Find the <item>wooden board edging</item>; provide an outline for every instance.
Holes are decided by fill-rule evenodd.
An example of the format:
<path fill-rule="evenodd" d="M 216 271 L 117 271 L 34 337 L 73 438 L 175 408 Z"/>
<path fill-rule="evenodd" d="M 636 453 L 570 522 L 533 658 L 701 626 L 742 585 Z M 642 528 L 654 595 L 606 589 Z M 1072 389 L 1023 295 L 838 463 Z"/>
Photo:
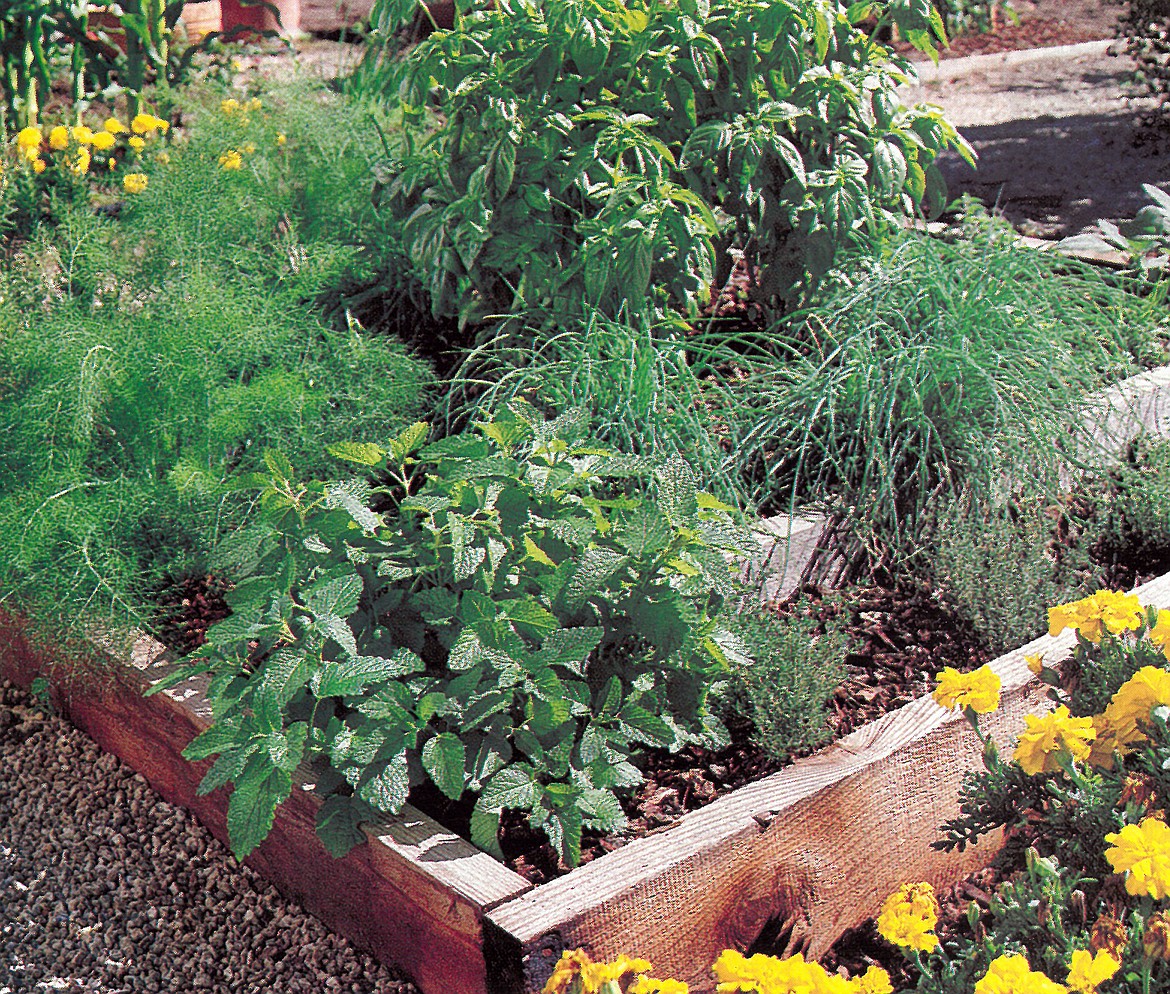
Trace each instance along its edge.
<path fill-rule="evenodd" d="M 876 914 L 885 896 L 906 880 L 926 880 L 943 887 L 985 864 L 995 848 L 986 841 L 961 853 L 941 854 L 930 847 L 942 822 L 958 814 L 958 792 L 964 772 L 980 768 L 980 745 L 964 719 L 924 697 L 863 727 L 826 750 L 691 813 L 665 832 L 637 840 L 489 912 L 494 942 L 522 958 L 523 968 L 499 975 L 523 979 L 526 991 L 539 991 L 558 950 L 582 947 L 605 959 L 623 952 L 649 959 L 658 974 L 685 980 L 696 994 L 713 989 L 708 966 L 723 947 L 747 948 L 770 922 L 792 932 L 791 948 L 821 955 L 842 932 Z M 1075 642 L 1070 631 L 1055 638 L 1044 636 L 990 664 L 1003 679 L 1002 706 L 982 724 L 1006 752 L 1026 716 L 1050 708 L 1045 687 L 1027 670 L 1024 655 L 1040 651 L 1052 662 L 1063 657 Z M 1170 605 L 1169 573 L 1135 590 L 1145 604 Z"/>
<path fill-rule="evenodd" d="M 321 802 L 306 789 L 295 789 L 291 798 L 279 808 L 271 834 L 246 862 L 328 925 L 384 961 L 402 968 L 429 994 L 494 994 L 487 983 L 483 949 L 483 917 L 487 910 L 530 888 L 531 884 L 412 806 L 365 829 L 370 841 L 339 861 L 328 854 L 315 834 L 315 817 Z M 141 693 L 176 665 L 162 646 L 147 637 L 136 640 L 129 655 L 120 653 L 108 671 L 84 680 L 28 642 L 21 621 L 0 610 L 0 675 L 27 689 L 37 675 L 53 674 L 51 688 L 55 705 L 73 723 L 144 776 L 163 798 L 190 809 L 219 840 L 226 841 L 226 790 L 199 797 L 195 790 L 210 763 L 191 763 L 180 755 L 192 738 L 210 724 L 210 710 L 204 694 L 205 678 L 195 678 L 147 699 Z"/>

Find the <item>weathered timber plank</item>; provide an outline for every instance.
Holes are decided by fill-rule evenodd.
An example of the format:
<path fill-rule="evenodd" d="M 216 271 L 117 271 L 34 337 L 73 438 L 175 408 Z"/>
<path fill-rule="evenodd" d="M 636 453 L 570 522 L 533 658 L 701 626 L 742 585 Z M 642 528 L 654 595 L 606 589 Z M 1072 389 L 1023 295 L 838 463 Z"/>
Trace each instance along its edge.
<path fill-rule="evenodd" d="M 482 918 L 487 909 L 530 888 L 529 883 L 413 807 L 365 829 L 370 841 L 339 861 L 332 858 L 317 839 L 314 822 L 320 801 L 304 789 L 295 789 L 292 797 L 279 809 L 270 837 L 246 861 L 328 924 L 380 958 L 406 970 L 427 994 L 489 994 L 483 957 Z M 175 665 L 160 645 L 144 638 L 135 643 L 129 663 L 95 675 L 70 674 L 28 643 L 18 620 L 0 612 L 0 675 L 27 687 L 37 675 L 52 671 L 55 702 L 72 722 L 143 775 L 165 799 L 188 808 L 221 840 L 226 840 L 226 791 L 200 798 L 195 790 L 209 763 L 192 764 L 181 757 L 182 750 L 211 720 L 204 692 L 206 678 L 195 678 L 148 699 L 141 692 Z"/>
<path fill-rule="evenodd" d="M 747 947 L 771 920 L 784 920 L 793 930 L 793 946 L 819 956 L 841 932 L 876 914 L 884 897 L 904 880 L 928 880 L 940 887 L 985 864 L 994 848 L 985 843 L 961 853 L 943 854 L 929 848 L 942 822 L 958 813 L 958 790 L 963 773 L 980 766 L 980 745 L 966 722 L 926 697 L 867 725 L 830 748 L 690 814 L 668 831 L 638 840 L 493 910 L 488 919 L 500 932 L 493 940 L 528 962 L 527 990 L 538 990 L 556 950 L 581 946 L 604 958 L 624 951 L 650 959 L 658 973 L 688 981 L 696 993 L 712 989 L 707 966 L 725 946 Z M 1023 656 L 1040 651 L 1054 662 L 1074 644 L 1070 632 L 1055 638 L 1043 637 L 991 664 L 1003 680 L 1002 707 L 983 724 L 1004 750 L 1023 725 L 1023 716 L 1050 707 L 1044 689 L 1028 670 Z M 1145 604 L 1170 605 L 1170 573 L 1136 590 Z"/>

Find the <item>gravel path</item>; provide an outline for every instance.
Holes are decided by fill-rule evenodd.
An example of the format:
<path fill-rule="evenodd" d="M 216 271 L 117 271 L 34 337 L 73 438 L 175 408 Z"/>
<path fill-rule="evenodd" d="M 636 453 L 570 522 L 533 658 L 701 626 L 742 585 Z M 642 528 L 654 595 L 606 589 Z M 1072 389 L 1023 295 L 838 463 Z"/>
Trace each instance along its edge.
<path fill-rule="evenodd" d="M 1101 43 L 1069 49 L 958 59 L 923 70 L 928 82 L 902 92 L 907 101 L 938 104 L 979 153 L 979 170 L 972 170 L 955 155 L 946 156 L 940 163 L 952 194 L 969 193 L 998 208 L 1024 233 L 1041 237 L 1061 236 L 1083 230 L 1100 218 L 1129 219 L 1145 202 L 1141 184 L 1170 182 L 1170 166 L 1165 139 L 1143 132 L 1136 119 L 1152 105 L 1148 99 L 1134 97 L 1129 82 L 1135 66 L 1128 56 L 1113 53 L 1119 46 Z"/>
<path fill-rule="evenodd" d="M 0 681 L 0 994 L 47 991 L 81 991 L 117 994 L 134 991 L 312 994 L 418 994 L 414 987 L 351 946 L 243 866 L 187 812 L 158 798 L 144 779 L 63 720 L 36 707 L 25 694 Z"/>

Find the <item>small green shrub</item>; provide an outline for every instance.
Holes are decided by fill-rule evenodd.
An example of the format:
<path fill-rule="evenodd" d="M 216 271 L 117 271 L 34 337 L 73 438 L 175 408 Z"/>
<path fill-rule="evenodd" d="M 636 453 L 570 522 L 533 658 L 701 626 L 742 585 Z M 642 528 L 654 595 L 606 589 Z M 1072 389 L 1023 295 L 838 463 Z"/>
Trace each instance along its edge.
<path fill-rule="evenodd" d="M 993 31 L 998 25 L 1016 18 L 1010 4 L 996 0 L 934 0 L 942 16 L 948 33 L 952 36 L 967 33 L 985 33 Z"/>
<path fill-rule="evenodd" d="M 1140 437 L 1131 448 L 1127 459 L 1111 473 L 1106 484 L 1097 495 L 1093 526 L 1097 552 L 1105 561 L 1121 556 L 1128 562 L 1153 564 L 1170 560 L 1170 443 Z"/>
<path fill-rule="evenodd" d="M 731 273 L 732 250 L 740 250 L 758 277 L 755 289 L 762 299 L 787 298 L 828 271 L 838 250 L 929 203 L 940 207 L 944 189 L 933 158 L 948 147 L 973 155 L 937 109 L 903 107 L 895 96 L 905 65 L 857 25 L 871 15 L 900 27 L 904 36 L 931 55 L 944 36 L 941 19 L 928 0 L 847 4 L 834 0 L 727 0 L 661 4 L 548 0 L 535 6 L 505 2 L 459 4 L 454 30 L 435 32 L 395 61 L 389 47 L 394 30 L 415 16 L 415 0 L 380 0 L 372 16 L 384 44 L 372 48 L 359 85 L 403 107 L 405 134 L 385 167 L 388 208 L 402 224 L 405 252 L 429 291 L 435 312 L 474 322 L 499 314 L 524 314 L 531 322 L 566 327 L 591 307 L 612 318 L 644 311 L 688 313 Z"/>
<path fill-rule="evenodd" d="M 1084 594 L 1088 554 L 1084 546 L 1060 548 L 1060 562 L 1053 557 L 1055 521 L 1045 510 L 1063 511 L 1057 504 L 1046 505 L 1041 496 L 1018 499 L 988 507 L 964 495 L 943 509 L 937 528 L 937 539 L 930 557 L 934 580 L 951 596 L 960 615 L 970 621 L 995 655 L 1003 654 L 1036 638 L 1048 628 L 1045 605 L 1069 602 Z"/>
<path fill-rule="evenodd" d="M 720 502 L 698 490 L 692 471 L 678 458 L 656 468 L 598 448 L 582 435 L 582 419 L 566 415 L 548 423 L 529 405 L 515 401 L 509 413 L 421 449 L 428 427 L 418 423 L 385 446 L 348 443 L 330 449 L 383 482 L 372 489 L 364 479 L 330 484 L 298 482 L 286 460 L 270 453 L 262 496 L 266 520 L 227 549 L 238 584 L 229 597 L 235 615 L 212 628 L 194 669 L 211 669 L 215 724 L 185 751 L 189 758 L 219 757 L 200 787 L 201 793 L 234 781 L 227 819 L 232 849 L 242 858 L 269 833 L 275 809 L 291 792 L 291 772 L 303 758 L 316 763 L 323 803 L 317 829 L 331 852 L 342 854 L 363 838 L 357 826 L 376 810 L 399 811 L 412 786 L 428 780 L 449 798 L 478 794 L 471 822 L 472 842 L 498 854 L 497 832 L 503 809 L 523 810 L 570 866 L 579 860 L 582 828 L 616 829 L 624 819 L 615 792 L 641 781 L 627 757 L 639 744 L 668 748 L 725 742 L 725 732 L 708 704 L 741 651 L 718 617 L 738 587 L 727 557 L 751 544 Z"/>
<path fill-rule="evenodd" d="M 826 718 L 826 705 L 833 692 L 846 676 L 844 658 L 847 648 L 847 637 L 841 628 L 830 625 L 825 631 L 815 619 L 800 617 L 780 617 L 757 609 L 740 615 L 736 623 L 736 632 L 744 639 L 752 659 L 751 664 L 734 668 L 741 707 L 738 712 L 750 718 L 754 726 L 753 739 L 770 758 L 783 762 L 795 753 L 820 744 L 831 734 Z"/>

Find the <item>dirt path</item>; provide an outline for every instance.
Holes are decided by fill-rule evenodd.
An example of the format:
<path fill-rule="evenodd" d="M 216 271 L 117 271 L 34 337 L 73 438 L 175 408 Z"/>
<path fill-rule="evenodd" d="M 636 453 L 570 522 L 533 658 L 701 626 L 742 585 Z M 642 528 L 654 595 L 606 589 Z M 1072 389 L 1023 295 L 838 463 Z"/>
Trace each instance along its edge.
<path fill-rule="evenodd" d="M 1144 133 L 1137 119 L 1151 106 L 1149 99 L 1134 97 L 1128 83 L 1134 67 L 1127 55 L 1115 53 L 1120 45 L 1098 42 L 1068 48 L 972 57 L 923 68 L 923 84 L 903 91 L 907 101 L 938 104 L 979 152 L 979 169 L 974 172 L 954 154 L 941 162 L 952 194 L 969 193 L 998 208 L 1024 233 L 1045 237 L 1064 236 L 1093 225 L 1098 218 L 1130 218 L 1144 202 L 1141 183 L 1170 183 L 1170 139 Z"/>

